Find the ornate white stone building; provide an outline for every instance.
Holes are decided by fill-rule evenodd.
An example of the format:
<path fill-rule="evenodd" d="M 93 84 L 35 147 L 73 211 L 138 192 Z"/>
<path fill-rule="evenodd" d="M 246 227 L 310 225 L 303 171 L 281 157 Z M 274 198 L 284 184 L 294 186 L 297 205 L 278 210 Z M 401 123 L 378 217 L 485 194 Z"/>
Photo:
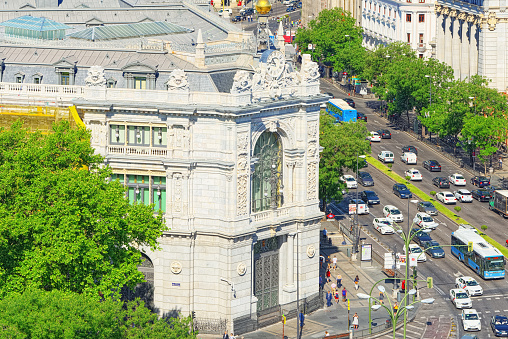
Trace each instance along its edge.
<path fill-rule="evenodd" d="M 195 324 L 201 333 L 219 333 L 225 330 L 242 333 L 280 320 L 281 312 L 294 317 L 297 295 L 308 312 L 322 305 L 318 287 L 319 222 L 322 215 L 318 207 L 319 106 L 327 99 L 319 91 L 317 64 L 304 54 L 301 70 L 296 70 L 286 55 L 283 41 L 278 41 L 278 49 L 256 54 L 254 37 L 225 22 L 202 5 L 178 0 L 153 3 L 100 0 L 87 2 L 87 7 L 76 7 L 75 2 L 42 2 L 26 7 L 24 0 L 2 14 L 4 22 L 22 15 L 42 16 L 55 21 L 64 18 L 61 23 L 73 27 L 64 40 L 36 39 L 4 35 L 0 43 L 0 93 L 3 104 L 74 107 L 92 135 L 92 145 L 114 172 L 113 179 L 125 184 L 130 202 L 154 204 L 156 210 L 162 210 L 167 229 L 160 241 L 160 251 L 143 250 L 145 261 L 140 269 L 146 274 L 152 305 L 161 315 L 196 312 Z M 159 30 L 149 38 L 145 35 L 115 36 L 119 30 L 109 28 L 130 21 L 137 22 L 146 15 L 151 16 L 135 29 Z M 31 37 L 37 33 L 25 31 Z M 15 20 L 8 25 L 20 24 Z"/>
<path fill-rule="evenodd" d="M 302 23 L 305 27 L 311 19 L 315 19 L 323 9 L 331 9 L 337 7 L 342 9 L 351 13 L 352 17 L 356 19 L 357 26 L 361 24 L 362 17 L 361 0 L 302 0 L 302 12 L 301 17 Z"/>

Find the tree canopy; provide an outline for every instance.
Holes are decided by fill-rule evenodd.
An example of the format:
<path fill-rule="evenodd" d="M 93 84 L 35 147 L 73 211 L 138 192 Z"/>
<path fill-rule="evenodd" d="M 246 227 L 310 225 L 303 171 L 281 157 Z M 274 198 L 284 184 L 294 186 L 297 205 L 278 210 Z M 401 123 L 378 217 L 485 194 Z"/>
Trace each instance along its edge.
<path fill-rule="evenodd" d="M 132 287 L 145 279 L 136 267 L 142 262 L 138 246 L 157 249 L 157 240 L 164 228 L 161 216 L 155 216 L 152 207 L 139 204 L 130 205 L 125 196 L 125 187 L 118 182 L 109 180 L 111 173 L 109 168 L 101 166 L 102 158 L 95 154 L 90 144 L 90 133 L 84 129 L 72 130 L 66 122 L 55 125 L 52 133 L 44 135 L 39 132 L 31 133 L 22 127 L 21 122 L 17 122 L 8 129 L 0 129 L 0 298 L 11 292 L 22 292 L 27 289 L 35 288 L 83 293 L 99 298 L 100 293 L 106 296 L 119 293 L 120 288 L 126 285 Z"/>

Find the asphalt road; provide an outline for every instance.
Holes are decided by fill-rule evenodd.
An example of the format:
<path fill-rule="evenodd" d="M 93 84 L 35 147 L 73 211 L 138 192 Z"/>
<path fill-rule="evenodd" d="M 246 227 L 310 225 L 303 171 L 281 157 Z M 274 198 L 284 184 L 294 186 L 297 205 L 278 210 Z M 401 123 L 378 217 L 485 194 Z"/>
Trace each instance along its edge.
<path fill-rule="evenodd" d="M 455 278 L 464 275 L 469 275 L 477 279 L 484 289 L 484 296 L 473 298 L 473 307 L 479 312 L 482 319 L 482 330 L 479 337 L 484 339 L 493 335 L 489 324 L 491 315 L 501 314 L 508 315 L 508 279 L 489 281 L 483 280 L 451 254 L 449 248 L 445 247 L 446 257 L 442 259 L 432 259 L 428 257 L 427 262 L 418 265 L 419 278 L 423 276 L 434 276 L 435 289 L 441 296 L 440 300 L 436 300 L 435 309 L 439 315 L 446 316 L 456 315 L 460 319 L 460 310 L 456 310 L 451 303 L 448 296 L 450 288 L 454 288 Z M 468 183 L 465 188 L 470 190 L 474 188 L 469 182 L 471 176 L 467 173 L 462 172 L 458 165 L 453 163 L 447 159 L 405 133 L 392 128 L 385 120 L 380 118 L 370 109 L 365 106 L 366 100 L 355 98 L 357 109 L 367 115 L 368 119 L 367 125 L 369 130 L 374 131 L 383 128 L 391 129 L 393 139 L 384 139 L 379 143 L 372 143 L 372 155 L 376 156 L 381 150 L 391 150 L 395 156 L 395 162 L 392 168 L 399 175 L 404 176 L 404 171 L 409 168 L 414 167 L 422 173 L 423 181 L 415 185 L 427 193 L 433 190 L 439 191 L 431 182 L 432 178 L 439 175 L 447 176 L 456 172 L 462 173 L 466 178 Z M 411 223 L 417 211 L 415 204 L 411 203 L 406 199 L 400 199 L 392 193 L 393 181 L 371 166 L 365 170 L 373 176 L 375 183 L 374 187 L 364 188 L 374 190 L 380 198 L 382 204 L 370 207 L 370 215 L 359 215 L 359 223 L 376 235 L 379 240 L 392 248 L 396 245 L 398 252 L 402 253 L 403 243 L 401 238 L 397 235 L 382 235 L 372 228 L 372 222 L 375 217 L 383 217 L 382 210 L 383 206 L 390 204 L 398 207 L 406 218 L 402 224 L 407 230 L 408 208 Z M 481 203 L 476 200 L 472 203 L 457 203 L 462 207 L 461 216 L 477 227 L 484 224 L 488 226 L 487 234 L 502 243 L 507 237 L 506 228 L 508 222 L 500 216 L 489 210 L 486 203 Z M 431 237 L 443 245 L 449 245 L 451 232 L 457 229 L 457 225 L 453 221 L 439 214 L 434 220 L 439 223 L 439 228 L 431 233 Z M 401 148 L 406 145 L 414 145 L 418 150 L 418 166 L 406 165 L 400 162 Z M 439 161 L 442 167 L 442 173 L 430 173 L 422 167 L 423 160 L 434 159 Z M 333 92 L 337 98 L 345 98 L 344 94 L 328 83 L 322 82 L 321 88 L 322 92 Z M 344 202 L 331 207 L 334 213 L 342 213 L 347 210 Z M 360 185 L 359 192 L 364 189 Z M 453 211 L 453 204 L 449 208 Z M 354 196 L 355 192 L 349 193 Z M 450 190 L 454 190 L 453 185 Z"/>

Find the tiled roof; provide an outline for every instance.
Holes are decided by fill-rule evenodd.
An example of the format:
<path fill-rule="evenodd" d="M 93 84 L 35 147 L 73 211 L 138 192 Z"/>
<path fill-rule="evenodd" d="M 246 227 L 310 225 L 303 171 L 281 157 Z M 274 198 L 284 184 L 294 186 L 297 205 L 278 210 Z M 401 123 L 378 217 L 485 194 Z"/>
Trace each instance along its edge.
<path fill-rule="evenodd" d="M 43 17 L 22 16 L 0 23 L 1 27 L 2 26 L 29 30 L 41 32 L 46 31 L 50 31 L 68 29 L 73 28 L 71 27 Z"/>

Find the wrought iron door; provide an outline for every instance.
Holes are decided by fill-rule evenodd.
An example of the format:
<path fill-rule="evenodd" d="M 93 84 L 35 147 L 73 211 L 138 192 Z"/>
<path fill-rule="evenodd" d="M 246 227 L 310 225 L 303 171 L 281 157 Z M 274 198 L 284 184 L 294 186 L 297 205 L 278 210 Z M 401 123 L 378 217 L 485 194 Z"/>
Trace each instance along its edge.
<path fill-rule="evenodd" d="M 279 305 L 279 264 L 278 237 L 262 240 L 254 245 L 255 260 L 254 295 L 258 298 L 257 307 L 258 312 L 272 308 Z"/>

